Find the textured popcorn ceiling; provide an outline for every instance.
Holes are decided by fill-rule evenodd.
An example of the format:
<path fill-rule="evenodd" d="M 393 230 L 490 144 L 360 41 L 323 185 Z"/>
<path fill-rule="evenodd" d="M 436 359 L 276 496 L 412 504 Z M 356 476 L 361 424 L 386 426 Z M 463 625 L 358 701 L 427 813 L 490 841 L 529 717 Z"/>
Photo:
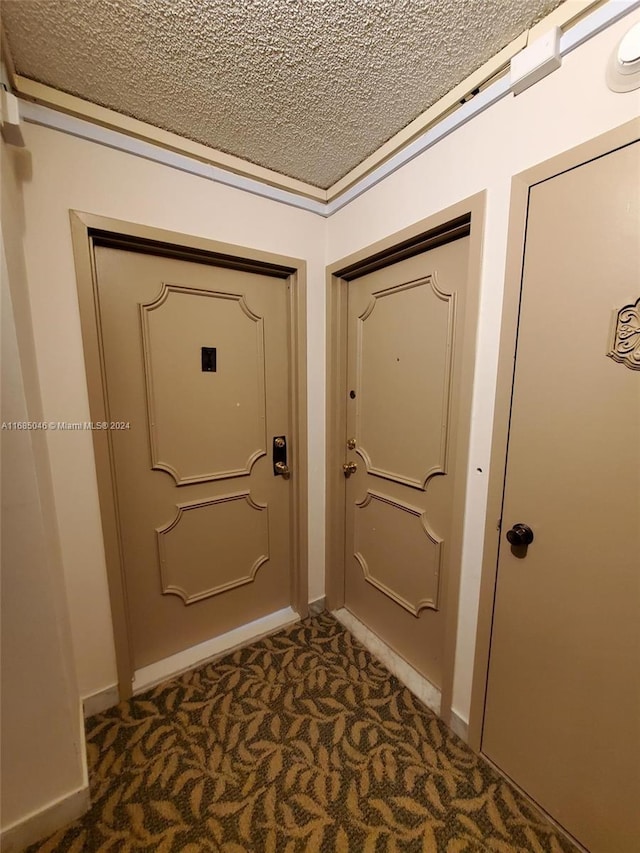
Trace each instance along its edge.
<path fill-rule="evenodd" d="M 33 0 L 2 0 L 2 16 L 17 73 L 226 152 L 326 189 L 533 23 L 559 5 L 559 0 Z"/>

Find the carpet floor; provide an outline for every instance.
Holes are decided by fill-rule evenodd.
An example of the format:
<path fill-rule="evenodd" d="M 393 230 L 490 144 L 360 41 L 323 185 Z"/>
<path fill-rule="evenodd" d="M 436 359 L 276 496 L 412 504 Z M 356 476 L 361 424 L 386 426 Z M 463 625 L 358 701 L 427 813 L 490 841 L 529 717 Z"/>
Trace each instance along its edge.
<path fill-rule="evenodd" d="M 92 806 L 87 814 L 43 842 L 29 847 L 29 852 L 95 853 L 141 851 L 148 853 L 303 853 L 475 853 L 481 851 L 544 853 L 573 853 L 574 847 L 526 801 L 409 692 L 332 617 L 323 613 L 192 671 L 87 720 L 87 730 Z"/>

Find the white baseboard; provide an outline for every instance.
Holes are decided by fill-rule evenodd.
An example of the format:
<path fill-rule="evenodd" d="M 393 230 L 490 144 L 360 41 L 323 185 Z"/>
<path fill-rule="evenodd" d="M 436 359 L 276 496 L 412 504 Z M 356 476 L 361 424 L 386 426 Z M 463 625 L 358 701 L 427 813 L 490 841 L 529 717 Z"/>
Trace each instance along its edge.
<path fill-rule="evenodd" d="M 309 602 L 309 611 L 310 615 L 318 615 L 326 610 L 326 600 L 325 596 L 322 596 Z"/>
<path fill-rule="evenodd" d="M 98 713 L 100 713 L 118 704 L 120 700 L 119 688 L 117 684 L 113 684 L 97 692 L 83 698 L 84 718 L 86 719 Z"/>
<path fill-rule="evenodd" d="M 0 850 L 4 853 L 18 853 L 28 846 L 48 836 L 82 816 L 91 806 L 86 755 L 86 745 L 82 701 L 79 705 L 80 739 L 79 749 L 82 766 L 82 786 L 66 794 L 40 809 L 29 814 L 0 832 Z"/>
<path fill-rule="evenodd" d="M 448 724 L 452 731 L 466 743 L 468 743 L 469 735 L 469 727 L 468 722 L 453 709 L 452 708 L 450 719 Z"/>
<path fill-rule="evenodd" d="M 441 691 L 410 665 L 383 641 L 344 607 L 331 614 L 345 627 L 419 699 L 429 708 L 439 715 L 441 704 Z"/>
<path fill-rule="evenodd" d="M 0 850 L 4 853 L 17 853 L 32 844 L 52 834 L 64 826 L 82 816 L 90 806 L 90 795 L 88 786 L 71 793 L 56 801 L 40 811 L 32 813 L 19 822 L 3 830 L 0 835 Z"/>
<path fill-rule="evenodd" d="M 299 621 L 299 616 L 290 606 L 210 640 L 135 671 L 132 687 L 133 693 L 137 694 L 199 665 L 203 664 Z"/>

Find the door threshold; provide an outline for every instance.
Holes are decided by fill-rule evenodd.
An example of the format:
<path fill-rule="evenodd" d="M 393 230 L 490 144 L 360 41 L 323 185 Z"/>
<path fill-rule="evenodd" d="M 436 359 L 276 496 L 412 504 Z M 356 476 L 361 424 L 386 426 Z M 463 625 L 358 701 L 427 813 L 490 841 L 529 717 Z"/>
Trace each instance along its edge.
<path fill-rule="evenodd" d="M 380 638 L 344 607 L 332 612 L 335 618 L 356 637 L 359 642 L 374 656 L 427 707 L 439 716 L 441 705 L 441 691 L 408 663 Z"/>
<path fill-rule="evenodd" d="M 212 639 L 196 645 L 162 660 L 141 668 L 135 671 L 132 686 L 132 693 L 135 695 L 231 651 L 237 649 L 299 621 L 301 617 L 290 607 L 286 607 Z"/>

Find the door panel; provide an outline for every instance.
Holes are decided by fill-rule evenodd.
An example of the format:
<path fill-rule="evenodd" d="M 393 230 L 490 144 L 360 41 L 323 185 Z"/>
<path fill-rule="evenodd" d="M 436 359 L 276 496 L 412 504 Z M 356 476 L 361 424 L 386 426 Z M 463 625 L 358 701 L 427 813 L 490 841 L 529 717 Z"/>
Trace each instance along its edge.
<path fill-rule="evenodd" d="M 640 278 L 640 144 L 636 143 L 533 186 L 530 196 L 500 549 L 482 751 L 593 853 L 636 851 L 640 832 L 640 440 L 640 372 L 608 356 L 614 344 L 612 327 L 619 310 L 637 301 Z M 527 549 L 507 544 L 504 533 L 519 521 L 531 526 L 535 539 Z M 627 322 L 626 342 L 638 337 Z"/>
<path fill-rule="evenodd" d="M 441 293 L 432 274 L 415 281 L 373 291 L 363 313 L 357 317 L 356 385 L 360 389 L 355 403 L 355 430 L 359 437 L 358 453 L 366 464 L 368 473 L 422 490 L 430 477 L 445 470 L 446 441 L 448 437 L 449 392 L 451 383 L 451 355 L 455 309 L 455 294 Z M 417 365 L 429 365 L 421 377 L 413 368 Z M 428 333 L 423 321 L 428 317 Z M 356 288 L 366 286 L 360 281 Z"/>
<path fill-rule="evenodd" d="M 228 478 L 250 473 L 253 463 L 264 453 L 267 446 L 265 414 L 265 363 L 263 318 L 253 314 L 242 295 L 164 284 L 157 299 L 141 306 L 144 364 L 146 381 L 153 469 L 168 471 L 178 484 Z M 206 349 L 215 353 L 205 370 L 192 369 L 203 357 L 202 348 L 198 354 L 196 342 L 211 339 L 217 344 Z M 193 417 L 193 400 L 198 400 L 198 418 Z M 215 424 L 215 442 L 211 441 L 211 424 Z"/>
<path fill-rule="evenodd" d="M 287 280 L 233 269 L 98 246 L 95 251 L 105 379 L 110 420 L 131 425 L 110 432 L 117 498 L 117 510 L 131 645 L 135 670 L 290 605 L 290 484 L 272 472 L 271 437 L 289 433 Z"/>
<path fill-rule="evenodd" d="M 462 343 L 455 330 L 463 326 L 469 238 L 463 238 L 351 280 L 348 289 L 348 387 L 347 440 L 355 438 L 355 445 L 345 456 L 358 467 L 347 482 L 345 606 L 435 685 L 440 686 L 443 637 L 443 601 L 451 523 L 454 475 L 448 451 L 455 438 L 458 417 L 456 355 Z"/>

